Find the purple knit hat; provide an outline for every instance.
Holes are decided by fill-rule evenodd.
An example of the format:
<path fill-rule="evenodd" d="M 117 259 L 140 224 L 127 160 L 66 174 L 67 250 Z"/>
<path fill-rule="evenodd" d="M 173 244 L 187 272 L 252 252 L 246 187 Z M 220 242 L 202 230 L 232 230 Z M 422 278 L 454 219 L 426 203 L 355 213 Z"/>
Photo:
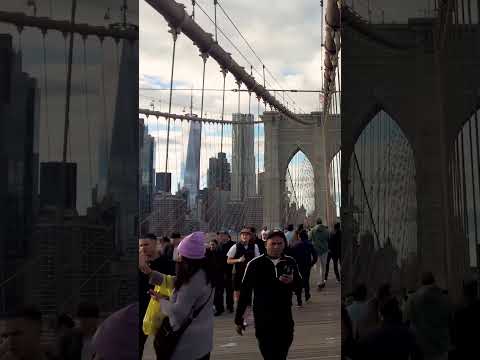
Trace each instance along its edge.
<path fill-rule="evenodd" d="M 194 232 L 183 239 L 178 246 L 178 253 L 183 257 L 191 259 L 201 259 L 205 257 L 206 250 L 205 243 L 205 234 L 202 232 Z"/>
<path fill-rule="evenodd" d="M 94 352 L 106 360 L 133 360 L 138 359 L 138 349 L 139 309 L 138 302 L 127 306 L 109 316 L 101 325 L 95 334 L 93 340 L 93 344 Z"/>

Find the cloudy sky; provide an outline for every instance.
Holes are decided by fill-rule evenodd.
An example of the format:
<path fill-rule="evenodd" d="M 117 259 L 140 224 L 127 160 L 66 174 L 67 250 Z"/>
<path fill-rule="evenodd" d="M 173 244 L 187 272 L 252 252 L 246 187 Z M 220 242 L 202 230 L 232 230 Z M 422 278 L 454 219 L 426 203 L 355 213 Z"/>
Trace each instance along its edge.
<path fill-rule="evenodd" d="M 219 2 L 234 22 L 262 62 L 255 56 L 219 8 L 217 12 L 217 25 L 235 45 L 239 51 L 218 31 L 218 41 L 225 50 L 231 53 L 234 59 L 249 72 L 253 65 L 253 75 L 259 83 L 263 82 L 262 63 L 267 67 L 266 76 L 267 89 L 320 89 L 322 84 L 321 63 L 321 8 L 318 1 L 309 0 L 301 2 L 281 1 L 260 1 L 247 0 L 241 1 L 225 0 Z M 168 111 L 168 91 L 146 90 L 153 88 L 169 88 L 173 43 L 166 20 L 148 4 L 141 0 L 139 9 L 140 17 L 140 106 L 151 109 L 152 101 L 156 110 Z M 185 35 L 180 35 L 177 42 L 174 81 L 174 88 L 202 88 L 202 60 L 197 49 Z M 174 191 L 180 174 L 182 161 L 185 157 L 188 138 L 188 124 L 176 122 L 171 135 L 174 139 L 169 151 L 169 171 L 173 172 Z M 201 170 L 201 186 L 206 184 L 207 159 L 220 150 L 220 125 L 206 125 L 202 141 Z M 297 112 L 319 111 L 318 93 L 302 94 L 275 93 L 278 99 Z M 151 134 L 157 138 L 157 168 L 164 172 L 165 164 L 166 123 L 164 119 L 157 120 L 152 117 L 147 122 Z M 204 117 L 221 118 L 222 93 L 206 91 L 204 102 Z M 206 66 L 205 88 L 222 89 L 223 81 L 219 66 L 213 59 L 208 59 Z M 232 112 L 237 112 L 238 94 L 228 90 L 238 88 L 230 74 L 226 77 L 225 119 L 230 120 Z M 181 114 L 185 111 L 189 112 L 191 91 L 174 91 L 172 102 L 172 112 Z M 263 172 L 263 126 L 255 126 L 255 150 L 256 163 Z M 215 33 L 214 25 L 200 9 L 196 6 L 195 19 L 206 32 Z M 226 126 L 224 136 L 224 150 L 231 162 L 231 128 Z M 213 1 L 201 0 L 197 2 L 213 20 Z M 200 114 L 201 91 L 193 91 L 193 112 Z M 241 112 L 248 113 L 248 93 L 242 92 L 240 99 Z M 252 95 L 251 112 L 257 117 L 259 108 L 256 98 Z M 295 175 L 306 165 L 295 160 Z M 192 11 L 191 1 L 183 0 L 187 11 L 190 15 Z M 260 115 L 264 110 L 264 105 L 260 104 Z"/>

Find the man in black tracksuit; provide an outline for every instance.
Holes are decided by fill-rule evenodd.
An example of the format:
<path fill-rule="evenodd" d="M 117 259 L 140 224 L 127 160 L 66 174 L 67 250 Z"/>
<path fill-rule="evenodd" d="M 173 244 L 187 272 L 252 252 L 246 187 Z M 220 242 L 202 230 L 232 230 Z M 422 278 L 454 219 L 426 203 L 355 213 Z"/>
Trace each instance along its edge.
<path fill-rule="evenodd" d="M 254 294 L 253 303 L 253 310 L 255 321 L 255 332 L 262 355 L 266 360 L 285 360 L 293 340 L 294 328 L 294 323 L 291 310 L 293 292 L 302 287 L 302 279 L 294 259 L 283 254 L 287 242 L 284 232 L 279 230 L 269 233 L 266 243 L 266 253 L 250 261 L 247 265 L 241 286 L 240 297 L 235 317 L 237 332 L 241 335 L 245 328 L 243 316 L 247 307 L 251 302 L 252 290 Z"/>

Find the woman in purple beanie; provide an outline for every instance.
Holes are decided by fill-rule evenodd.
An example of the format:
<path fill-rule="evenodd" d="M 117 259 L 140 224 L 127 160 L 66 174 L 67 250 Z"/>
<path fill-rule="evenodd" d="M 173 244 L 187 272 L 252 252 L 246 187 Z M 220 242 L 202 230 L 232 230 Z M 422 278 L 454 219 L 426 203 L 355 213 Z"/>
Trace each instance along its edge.
<path fill-rule="evenodd" d="M 211 259 L 206 254 L 205 234 L 201 232 L 194 232 L 183 239 L 178 246 L 178 256 L 176 266 L 176 274 L 173 293 L 170 299 L 164 298 L 159 298 L 162 311 L 168 317 L 173 330 L 177 330 L 192 313 L 203 306 L 201 311 L 185 331 L 179 341 L 171 360 L 182 360 L 186 359 L 199 360 L 208 360 L 213 347 L 213 293 L 215 274 L 215 269 Z M 163 274 L 150 270 L 140 257 L 139 265 L 142 272 L 150 275 L 150 283 L 160 285 L 163 281 Z"/>

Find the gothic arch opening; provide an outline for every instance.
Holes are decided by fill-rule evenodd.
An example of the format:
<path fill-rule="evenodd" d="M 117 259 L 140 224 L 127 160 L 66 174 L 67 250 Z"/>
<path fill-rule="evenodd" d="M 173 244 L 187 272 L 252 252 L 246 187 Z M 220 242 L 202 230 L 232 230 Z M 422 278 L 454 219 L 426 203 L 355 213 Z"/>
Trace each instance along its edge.
<path fill-rule="evenodd" d="M 449 165 L 449 171 L 453 189 L 452 194 L 453 214 L 456 237 L 457 241 L 463 242 L 467 251 L 468 263 L 470 267 L 478 268 L 480 257 L 480 132 L 480 109 L 477 109 L 464 124 L 458 133 L 453 143 L 453 147 L 450 152 Z"/>
<path fill-rule="evenodd" d="M 303 151 L 297 149 L 294 153 L 289 162 L 285 174 L 285 205 L 284 224 L 290 224 L 313 223 L 314 219 L 311 218 L 315 211 L 315 200 L 314 177 L 314 172 L 312 164 Z"/>
<path fill-rule="evenodd" d="M 409 276 L 405 271 L 416 257 L 417 249 L 417 211 L 414 151 L 408 140 L 394 119 L 381 109 L 365 127 L 356 142 L 350 162 L 348 191 L 349 197 L 349 208 L 352 213 L 354 232 L 356 241 L 350 249 L 351 261 L 358 264 L 351 269 L 356 282 L 360 281 L 367 283 L 369 287 L 374 288 L 385 282 L 391 283 L 394 288 L 403 287 L 415 280 L 409 278 L 417 270 L 412 268 Z"/>

